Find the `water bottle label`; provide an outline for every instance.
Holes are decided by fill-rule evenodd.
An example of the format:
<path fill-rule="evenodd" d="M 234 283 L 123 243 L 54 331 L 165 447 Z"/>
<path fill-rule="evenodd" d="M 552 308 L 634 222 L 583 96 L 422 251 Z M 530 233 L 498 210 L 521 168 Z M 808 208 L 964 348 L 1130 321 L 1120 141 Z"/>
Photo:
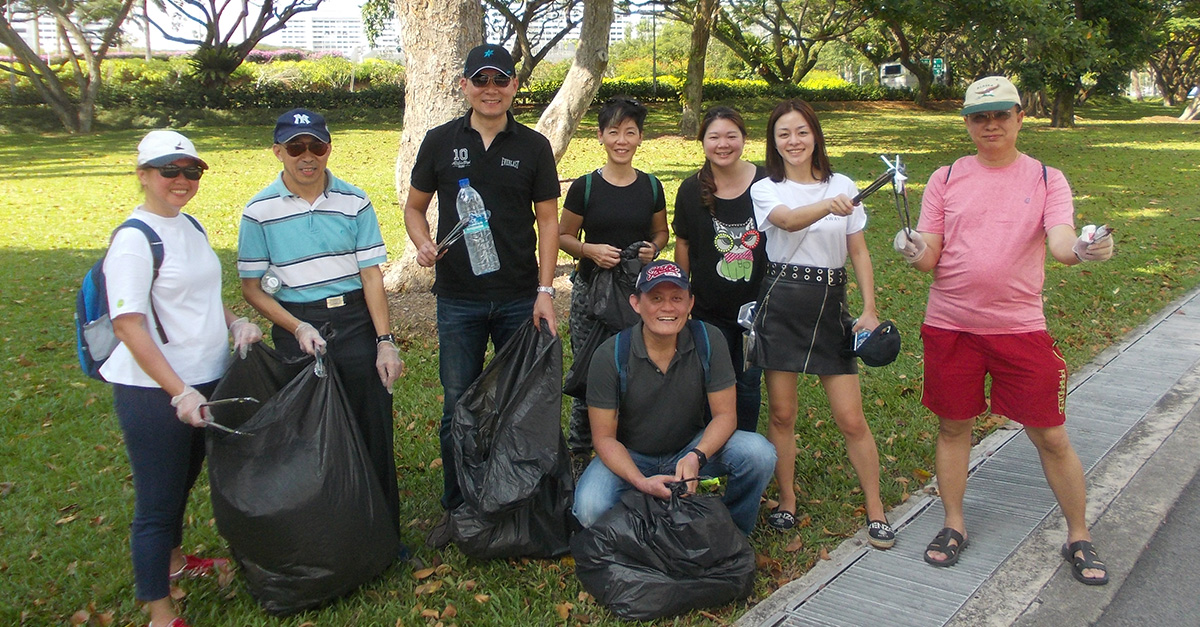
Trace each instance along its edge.
<path fill-rule="evenodd" d="M 483 214 L 477 214 L 471 216 L 467 226 L 464 228 L 464 234 L 470 234 L 479 232 L 485 230 L 490 230 L 490 228 L 487 216 Z"/>

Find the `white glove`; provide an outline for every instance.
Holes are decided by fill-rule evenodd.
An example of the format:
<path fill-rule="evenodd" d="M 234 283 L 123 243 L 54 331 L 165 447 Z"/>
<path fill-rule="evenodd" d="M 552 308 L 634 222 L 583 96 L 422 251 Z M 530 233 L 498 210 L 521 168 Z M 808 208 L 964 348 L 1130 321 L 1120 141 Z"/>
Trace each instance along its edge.
<path fill-rule="evenodd" d="M 238 351 L 240 358 L 245 359 L 250 345 L 263 339 L 263 334 L 260 328 L 246 318 L 242 317 L 235 320 L 229 325 L 229 331 L 234 343 L 234 348 Z"/>
<path fill-rule="evenodd" d="M 394 343 L 387 341 L 377 343 L 377 354 L 376 367 L 382 383 L 391 395 L 395 380 L 403 374 L 404 364 L 399 355 L 398 349 Z"/>
<path fill-rule="evenodd" d="M 1104 261 L 1112 257 L 1114 250 L 1114 241 L 1106 228 L 1097 239 L 1097 227 L 1090 224 L 1082 227 L 1080 235 L 1073 246 L 1073 252 L 1080 261 Z"/>
<path fill-rule="evenodd" d="M 928 246 L 919 232 L 909 229 L 901 229 L 896 235 L 893 242 L 894 247 L 905 259 L 910 264 L 915 264 L 924 256 L 928 248 Z"/>
<path fill-rule="evenodd" d="M 319 332 L 310 324 L 306 322 L 301 322 L 297 327 L 294 334 L 302 351 L 307 354 L 311 355 L 315 355 L 319 352 L 324 354 L 326 342 L 321 336 Z"/>
<path fill-rule="evenodd" d="M 206 402 L 206 398 L 191 386 L 186 386 L 182 392 L 171 399 L 171 404 L 176 410 L 178 419 L 185 423 L 195 427 L 201 427 L 205 425 L 205 421 L 202 415 L 202 404 Z"/>

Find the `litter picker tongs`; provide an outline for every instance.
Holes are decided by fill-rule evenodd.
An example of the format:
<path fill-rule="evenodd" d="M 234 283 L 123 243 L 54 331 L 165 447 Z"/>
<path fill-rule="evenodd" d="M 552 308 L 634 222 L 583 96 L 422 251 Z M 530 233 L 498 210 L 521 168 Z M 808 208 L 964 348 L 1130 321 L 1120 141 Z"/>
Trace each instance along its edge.
<path fill-rule="evenodd" d="M 444 237 L 442 241 L 436 245 L 436 254 L 440 255 L 445 250 L 463 236 L 465 228 L 470 221 L 470 215 L 462 218 L 450 232 Z"/>
<path fill-rule="evenodd" d="M 852 199 L 852 204 L 858 204 L 864 199 L 880 189 L 891 180 L 897 213 L 906 235 L 911 232 L 911 224 L 906 189 L 906 165 L 902 162 L 901 155 L 896 155 L 894 162 L 890 160 L 884 155 L 880 155 L 881 160 L 886 164 L 887 168 L 875 181 Z"/>
<path fill-rule="evenodd" d="M 201 404 L 201 407 L 210 407 L 231 404 L 254 403 L 260 403 L 255 397 L 235 397 L 206 402 Z M 211 420 L 204 420 L 205 425 L 213 427 L 230 434 L 239 435 L 254 435 L 251 433 L 243 432 L 226 426 Z"/>

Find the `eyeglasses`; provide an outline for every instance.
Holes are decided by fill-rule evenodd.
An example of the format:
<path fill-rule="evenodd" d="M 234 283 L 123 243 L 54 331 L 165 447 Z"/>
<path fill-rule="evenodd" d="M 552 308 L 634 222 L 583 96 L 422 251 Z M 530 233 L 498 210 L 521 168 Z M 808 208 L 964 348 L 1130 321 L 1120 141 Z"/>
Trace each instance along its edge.
<path fill-rule="evenodd" d="M 200 180 L 203 174 L 203 168 L 197 165 L 182 167 L 172 164 L 163 166 L 155 167 L 163 178 L 173 179 L 177 177 L 182 173 L 187 180 L 196 181 Z"/>
<path fill-rule="evenodd" d="M 490 82 L 499 88 L 504 88 L 508 86 L 513 79 L 509 76 L 499 73 L 490 75 L 481 73 L 477 73 L 468 80 L 477 88 L 486 88 Z"/>
<path fill-rule="evenodd" d="M 312 141 L 307 143 L 303 142 L 290 142 L 283 144 L 288 155 L 292 157 L 299 157 L 307 151 L 318 157 L 325 155 L 331 147 L 330 143 L 319 141 Z"/>
<path fill-rule="evenodd" d="M 975 113 L 968 116 L 969 121 L 975 124 L 981 125 L 993 120 L 997 122 L 1007 122 L 1013 115 L 1012 110 L 998 111 Z"/>

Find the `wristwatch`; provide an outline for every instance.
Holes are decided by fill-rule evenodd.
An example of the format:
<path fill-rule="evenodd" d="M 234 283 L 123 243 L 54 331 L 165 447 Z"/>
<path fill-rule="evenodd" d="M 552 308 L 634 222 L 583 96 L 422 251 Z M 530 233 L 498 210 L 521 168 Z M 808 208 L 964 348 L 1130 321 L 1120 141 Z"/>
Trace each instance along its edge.
<path fill-rule="evenodd" d="M 553 299 L 556 295 L 556 289 L 552 286 L 537 286 L 537 293 L 544 293 L 549 295 Z"/>
<path fill-rule="evenodd" d="M 707 463 L 708 459 L 706 454 L 698 448 L 693 448 L 688 451 L 688 453 L 693 453 L 698 457 L 699 467 L 703 468 Z"/>
<path fill-rule="evenodd" d="M 384 342 L 389 342 L 395 344 L 395 336 L 391 332 L 386 334 L 380 335 L 376 338 L 377 345 Z"/>

